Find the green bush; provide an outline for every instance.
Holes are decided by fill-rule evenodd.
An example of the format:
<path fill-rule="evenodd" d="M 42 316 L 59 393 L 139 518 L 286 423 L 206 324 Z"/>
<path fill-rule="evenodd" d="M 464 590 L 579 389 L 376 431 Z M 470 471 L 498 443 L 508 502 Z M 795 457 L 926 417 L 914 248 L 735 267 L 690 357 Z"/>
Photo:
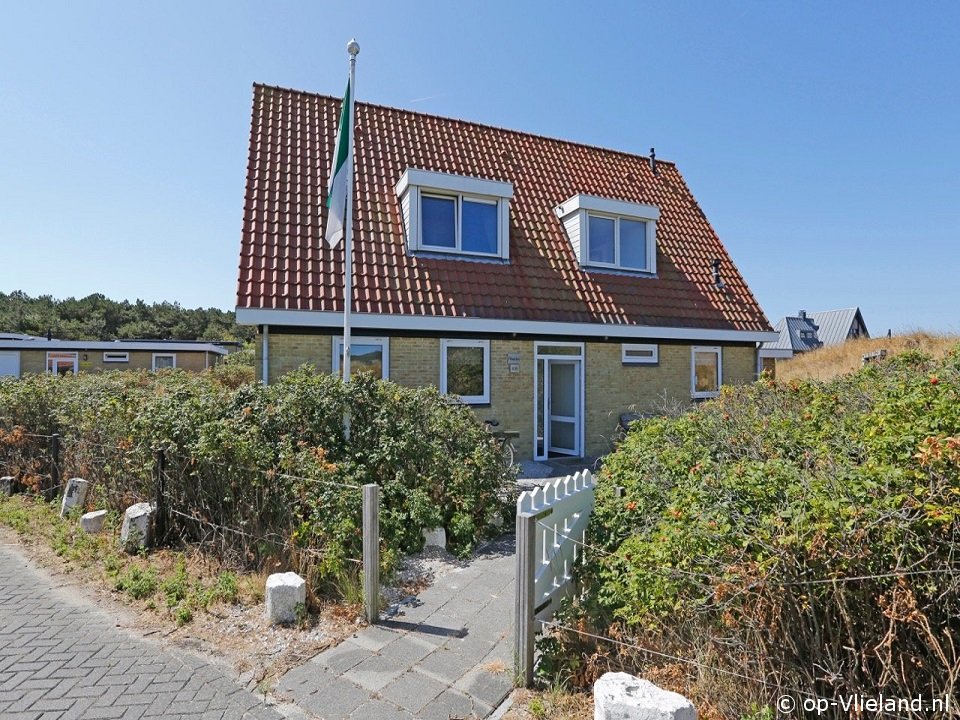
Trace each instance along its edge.
<path fill-rule="evenodd" d="M 940 363 L 913 352 L 826 383 L 760 381 L 748 387 L 724 390 L 720 398 L 678 418 L 650 420 L 634 428 L 603 466 L 589 542 L 602 548 L 582 570 L 584 593 L 566 612 L 565 620 L 621 640 L 627 645 L 585 643 L 582 636 L 556 634 L 545 641 L 548 668 L 574 668 L 583 682 L 613 665 L 646 670 L 669 663 L 632 645 L 684 659 L 675 665 L 696 677 L 698 690 L 724 716 L 737 717 L 768 705 L 781 693 L 839 699 L 857 693 L 873 697 L 943 697 L 960 691 L 960 568 L 956 556 L 960 507 L 960 348 Z"/>
<path fill-rule="evenodd" d="M 309 575 L 316 589 L 333 589 L 355 570 L 362 553 L 361 484 L 380 484 L 382 553 L 387 565 L 400 554 L 420 549 L 425 527 L 445 526 L 454 551 L 467 554 L 479 539 L 493 531 L 498 514 L 508 512 L 496 494 L 510 471 L 502 466 L 497 449 L 470 409 L 450 402 L 433 388 L 409 389 L 361 374 L 348 383 L 305 367 L 268 386 L 240 381 L 230 366 L 196 374 L 181 371 L 108 373 L 70 377 L 28 376 L 19 381 L 0 381 L 0 470 L 11 471 L 26 483 L 28 470 L 39 483 L 46 446 L 22 431 L 63 435 L 62 475 L 85 477 L 93 483 L 90 503 L 120 511 L 133 502 L 154 499 L 157 474 L 162 475 L 172 537 L 205 542 L 207 547 L 249 566 L 281 561 Z M 344 432 L 344 416 L 350 417 L 350 437 Z"/>

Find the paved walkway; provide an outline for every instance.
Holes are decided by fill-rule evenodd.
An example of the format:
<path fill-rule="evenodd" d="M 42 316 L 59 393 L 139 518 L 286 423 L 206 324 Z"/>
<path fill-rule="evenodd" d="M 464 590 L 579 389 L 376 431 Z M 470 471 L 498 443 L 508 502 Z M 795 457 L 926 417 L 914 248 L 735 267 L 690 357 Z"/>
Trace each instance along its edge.
<path fill-rule="evenodd" d="M 67 588 L 59 589 L 11 547 L 0 545 L 0 716 L 5 720 L 56 720 L 161 717 L 170 720 L 272 720 L 282 717 L 255 696 L 242 688 L 217 667 L 180 650 L 175 656 L 155 643 L 116 627 L 115 619 Z"/>
<path fill-rule="evenodd" d="M 485 718 L 513 689 L 514 551 L 512 538 L 491 544 L 463 566 L 438 577 L 433 585 L 420 594 L 417 603 L 406 607 L 402 614 L 362 631 L 283 676 L 273 692 L 323 720 L 381 720 Z"/>

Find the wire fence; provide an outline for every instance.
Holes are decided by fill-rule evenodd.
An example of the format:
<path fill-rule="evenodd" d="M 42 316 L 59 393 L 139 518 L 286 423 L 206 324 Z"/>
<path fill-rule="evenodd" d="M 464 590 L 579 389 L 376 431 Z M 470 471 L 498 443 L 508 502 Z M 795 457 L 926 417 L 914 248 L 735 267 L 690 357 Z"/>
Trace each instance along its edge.
<path fill-rule="evenodd" d="M 708 552 L 677 557 L 678 568 L 667 562 L 655 563 L 611 536 L 588 536 L 578 518 L 593 507 L 569 500 L 573 495 L 557 490 L 518 513 L 518 629 L 516 649 L 519 676 L 530 685 L 537 665 L 547 674 L 568 672 L 576 683 L 587 683 L 605 670 L 656 668 L 670 676 L 676 666 L 688 668 L 692 690 L 701 698 L 721 697 L 725 713 L 743 713 L 748 696 L 763 707 L 779 695 L 813 708 L 838 707 L 853 695 L 905 696 L 922 694 L 931 699 L 954 697 L 960 675 L 960 646 L 955 644 L 956 590 L 960 585 L 960 563 L 955 552 L 893 553 L 885 567 L 876 563 L 843 567 L 820 562 L 814 571 L 800 560 L 788 557 L 768 565 L 757 561 L 746 546 L 739 557 L 714 557 Z M 684 598 L 673 623 L 665 618 L 660 628 L 640 608 L 622 607 L 609 617 L 591 612 L 592 603 L 627 587 L 626 594 L 667 587 L 676 584 L 669 598 Z M 900 706 L 879 708 L 875 717 L 915 718 L 928 716 Z M 538 630 L 550 636 L 535 666 L 533 636 Z M 558 617 L 552 616 L 562 595 L 576 598 Z M 731 695 L 731 680 L 744 685 Z"/>
<path fill-rule="evenodd" d="M 330 506 L 354 509 L 358 526 L 361 521 L 361 485 L 292 473 L 276 467 L 216 466 L 174 449 L 148 449 L 92 437 L 64 438 L 58 435 L 26 432 L 19 428 L 5 431 L 0 427 L 0 476 L 12 477 L 11 491 L 26 497 L 50 502 L 63 492 L 68 478 L 80 477 L 88 482 L 86 506 L 111 509 L 119 514 L 134 503 L 147 502 L 154 506 L 155 543 L 195 545 L 242 566 L 262 565 L 265 560 L 295 559 L 298 567 L 334 558 L 327 548 L 312 546 L 309 538 L 297 535 L 304 522 L 302 508 L 276 480 L 328 488 Z M 360 566 L 363 560 L 340 552 L 335 557 L 341 562 Z"/>

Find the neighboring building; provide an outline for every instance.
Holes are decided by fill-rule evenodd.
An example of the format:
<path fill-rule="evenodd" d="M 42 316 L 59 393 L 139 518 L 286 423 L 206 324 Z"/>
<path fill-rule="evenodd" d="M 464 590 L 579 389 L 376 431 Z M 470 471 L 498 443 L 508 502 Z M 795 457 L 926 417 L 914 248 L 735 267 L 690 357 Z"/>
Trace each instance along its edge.
<path fill-rule="evenodd" d="M 824 347 L 841 344 L 849 340 L 862 337 L 869 338 L 870 336 L 859 307 L 845 309 L 817 312 L 811 314 L 811 318 L 818 327 L 818 338 Z"/>
<path fill-rule="evenodd" d="M 774 330 L 780 335 L 775 341 L 762 343 L 759 353 L 760 370 L 774 371 L 776 360 L 785 360 L 802 353 L 822 347 L 840 344 L 848 340 L 860 337 L 870 337 L 859 308 L 844 309 L 811 313 L 801 310 L 796 317 L 785 317 L 778 322 Z"/>
<path fill-rule="evenodd" d="M 228 349 L 233 343 L 134 340 L 112 341 L 59 340 L 13 334 L 0 333 L 0 376 L 20 376 L 27 373 L 53 372 L 61 374 L 110 370 L 181 368 L 191 370 L 200 370 L 212 366 L 228 353 Z"/>
<path fill-rule="evenodd" d="M 688 402 L 717 395 L 721 383 L 744 383 L 755 379 L 758 343 L 775 338 L 763 313 L 674 164 L 612 150 L 360 102 L 356 106 L 352 365 L 409 386 L 435 385 L 472 405 L 480 418 L 498 418 L 501 428 L 520 432 L 516 447 L 521 458 L 604 453 L 610 448 L 622 412 L 654 410 L 666 399 Z M 255 85 L 239 271 L 237 322 L 258 325 L 257 366 L 260 378 L 268 382 L 306 362 L 333 373 L 340 370 L 344 247 L 329 248 L 323 240 L 327 180 L 341 102 L 338 98 Z"/>

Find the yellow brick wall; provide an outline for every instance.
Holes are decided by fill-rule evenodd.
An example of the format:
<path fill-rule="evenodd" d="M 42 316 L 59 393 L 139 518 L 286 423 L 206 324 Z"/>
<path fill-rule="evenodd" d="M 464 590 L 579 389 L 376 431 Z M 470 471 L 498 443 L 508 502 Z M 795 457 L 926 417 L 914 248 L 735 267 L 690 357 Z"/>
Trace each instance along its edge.
<path fill-rule="evenodd" d="M 422 338 L 392 337 L 389 341 L 390 359 L 389 378 L 396 383 L 410 387 L 418 387 L 432 385 L 439 387 L 440 363 L 440 340 L 436 338 Z"/>
<path fill-rule="evenodd" d="M 475 406 L 474 411 L 480 420 L 492 418 L 501 422 L 497 429 L 518 431 L 521 435 L 513 441 L 520 457 L 532 457 L 533 449 L 533 341 L 492 340 L 490 351 L 491 401 L 489 405 Z M 440 387 L 440 366 L 441 340 L 437 338 L 418 338 L 396 337 L 390 339 L 390 379 L 405 386 L 414 387 L 431 385 Z M 520 372 L 509 373 L 508 357 L 510 353 L 520 354 Z"/>
<path fill-rule="evenodd" d="M 755 380 L 757 375 L 757 350 L 752 347 L 736 347 L 726 347 L 723 351 L 723 384 L 736 385 L 749 383 Z"/>
<path fill-rule="evenodd" d="M 46 351 L 21 351 L 20 356 L 20 368 L 21 374 L 40 374 L 46 371 Z"/>
<path fill-rule="evenodd" d="M 103 363 L 103 350 L 89 350 L 87 351 L 78 351 L 78 367 L 80 372 L 99 372 L 111 370 L 152 370 L 153 352 L 143 351 L 128 351 L 129 361 L 124 363 Z M 23 350 L 21 354 L 21 374 L 46 372 L 46 350 Z M 207 365 L 207 352 L 184 352 L 180 351 L 170 353 L 176 355 L 176 367 L 193 371 L 203 370 Z M 219 356 L 209 354 L 209 366 L 215 365 Z"/>
<path fill-rule="evenodd" d="M 589 343 L 585 344 L 585 440 L 587 455 L 607 453 L 611 448 L 621 412 L 655 412 L 665 407 L 691 405 L 691 345 L 660 345 L 658 365 L 624 365 L 621 360 L 621 343 Z M 500 430 L 517 430 L 521 436 L 514 442 L 519 458 L 526 459 L 533 456 L 534 387 L 534 342 L 530 340 L 491 340 L 491 401 L 489 405 L 474 406 L 478 419 L 497 418 Z M 392 337 L 389 341 L 390 366 L 389 376 L 392 381 L 408 387 L 439 386 L 441 341 L 437 338 Z M 316 335 L 291 335 L 272 333 L 270 337 L 270 381 L 308 362 L 325 372 L 331 371 L 331 337 Z M 755 376 L 756 350 L 749 347 L 723 347 L 723 382 L 730 385 L 751 382 Z M 519 373 L 509 373 L 508 356 L 511 352 L 520 355 Z M 262 366 L 258 341 L 256 366 L 258 375 Z"/>
<path fill-rule="evenodd" d="M 611 451 L 620 414 L 627 412 L 656 412 L 678 406 L 682 407 L 691 405 L 691 379 L 692 345 L 659 344 L 659 362 L 655 365 L 625 365 L 621 362 L 621 343 L 586 343 L 585 399 L 586 411 L 585 445 L 587 454 L 594 455 Z M 724 384 L 740 384 L 752 382 L 755 377 L 756 350 L 752 347 L 733 346 L 722 348 L 722 371 Z"/>
<path fill-rule="evenodd" d="M 330 336 L 322 335 L 300 335 L 269 333 L 269 382 L 275 381 L 279 376 L 297 369 L 303 364 L 311 364 L 321 371 L 332 372 L 332 341 Z M 262 336 L 258 333 L 255 342 L 255 375 L 258 380 L 262 380 Z"/>

